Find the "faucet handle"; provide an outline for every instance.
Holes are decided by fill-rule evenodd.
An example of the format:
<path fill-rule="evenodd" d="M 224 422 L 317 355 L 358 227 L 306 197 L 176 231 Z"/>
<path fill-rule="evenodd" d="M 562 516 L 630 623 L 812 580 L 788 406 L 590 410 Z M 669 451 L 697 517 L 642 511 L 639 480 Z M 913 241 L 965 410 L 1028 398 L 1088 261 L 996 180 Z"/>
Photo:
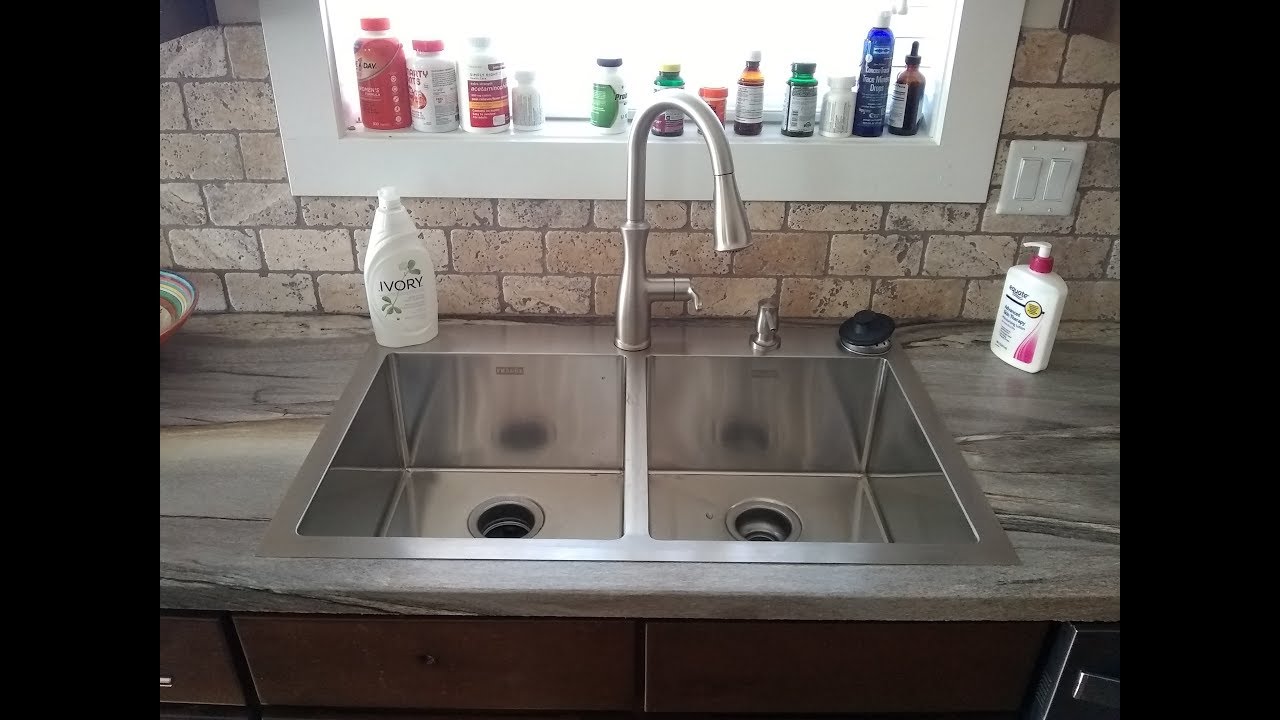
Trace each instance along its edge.
<path fill-rule="evenodd" d="M 688 298 L 692 301 L 695 311 L 700 311 L 703 306 L 700 297 L 691 284 L 687 289 Z"/>
<path fill-rule="evenodd" d="M 688 278 L 666 278 L 650 281 L 656 285 L 655 294 L 658 296 L 654 299 L 677 301 L 679 302 L 692 301 L 695 310 L 701 310 L 703 306 L 700 298 Z"/>

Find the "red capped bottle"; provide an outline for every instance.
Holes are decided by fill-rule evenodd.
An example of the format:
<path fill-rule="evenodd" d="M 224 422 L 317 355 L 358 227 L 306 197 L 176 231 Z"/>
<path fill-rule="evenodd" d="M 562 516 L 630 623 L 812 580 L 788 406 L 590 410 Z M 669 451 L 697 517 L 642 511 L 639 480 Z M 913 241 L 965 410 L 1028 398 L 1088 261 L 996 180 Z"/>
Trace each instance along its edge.
<path fill-rule="evenodd" d="M 362 34 L 355 42 L 354 51 L 359 95 L 360 121 L 369 130 L 395 130 L 409 127 L 412 121 L 409 98 L 407 65 L 402 44 L 390 33 L 390 19 L 383 17 L 360 19 Z"/>

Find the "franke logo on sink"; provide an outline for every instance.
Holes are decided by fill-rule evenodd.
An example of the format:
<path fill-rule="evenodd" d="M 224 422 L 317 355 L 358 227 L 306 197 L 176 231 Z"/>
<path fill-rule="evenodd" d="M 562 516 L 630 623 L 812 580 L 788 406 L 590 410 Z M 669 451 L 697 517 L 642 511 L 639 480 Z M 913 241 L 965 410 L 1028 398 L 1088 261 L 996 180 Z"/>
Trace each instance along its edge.
<path fill-rule="evenodd" d="M 525 371 L 525 368 L 521 366 L 497 366 L 495 369 L 495 374 L 500 375 L 523 375 Z"/>

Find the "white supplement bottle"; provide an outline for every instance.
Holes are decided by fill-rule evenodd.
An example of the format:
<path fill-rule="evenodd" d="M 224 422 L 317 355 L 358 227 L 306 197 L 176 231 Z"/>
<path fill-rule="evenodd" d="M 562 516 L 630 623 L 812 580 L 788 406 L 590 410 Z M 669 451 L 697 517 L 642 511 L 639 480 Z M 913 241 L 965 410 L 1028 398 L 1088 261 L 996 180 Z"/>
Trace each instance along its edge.
<path fill-rule="evenodd" d="M 499 57 L 490 51 L 491 40 L 487 37 L 474 37 L 469 39 L 470 53 L 462 63 L 459 94 L 461 123 L 464 131 L 476 133 L 498 133 L 507 131 L 510 124 L 510 104 L 505 66 Z"/>
<path fill-rule="evenodd" d="M 1052 245 L 1047 242 L 1023 242 L 1024 246 L 1038 248 L 1027 265 L 1016 265 L 1009 270 L 1003 287 L 990 346 L 993 353 L 1006 363 L 1030 373 L 1039 372 L 1047 366 L 1054 344 L 1068 290 L 1062 278 L 1053 271 Z"/>
<path fill-rule="evenodd" d="M 367 299 L 377 344 L 387 347 L 403 347 L 427 342 L 435 338 L 439 331 L 437 290 L 435 280 L 434 263 L 427 246 L 404 207 L 394 187 L 383 187 L 378 191 L 379 205 L 376 211 L 365 261 L 364 278 Z"/>
<path fill-rule="evenodd" d="M 622 60 L 618 58 L 599 58 L 596 62 L 600 70 L 594 83 L 590 120 L 591 124 L 599 134 L 618 134 L 627 132 L 627 93 L 621 73 Z"/>
<path fill-rule="evenodd" d="M 534 71 L 522 70 L 514 73 L 517 86 L 511 90 L 513 117 L 512 123 L 515 131 L 536 131 L 542 129 L 545 121 L 542 105 L 542 99 L 540 93 L 534 85 L 536 75 Z"/>
<path fill-rule="evenodd" d="M 442 57 L 444 46 L 441 40 L 415 40 L 411 43 L 415 52 L 409 59 L 410 92 L 412 123 L 414 129 L 425 132 L 447 132 L 459 128 L 457 70 L 455 62 Z"/>
<path fill-rule="evenodd" d="M 834 76 L 828 78 L 829 89 L 823 100 L 819 130 L 821 136 L 837 138 L 852 136 L 852 130 L 854 98 L 853 88 L 856 78 L 851 76 Z"/>

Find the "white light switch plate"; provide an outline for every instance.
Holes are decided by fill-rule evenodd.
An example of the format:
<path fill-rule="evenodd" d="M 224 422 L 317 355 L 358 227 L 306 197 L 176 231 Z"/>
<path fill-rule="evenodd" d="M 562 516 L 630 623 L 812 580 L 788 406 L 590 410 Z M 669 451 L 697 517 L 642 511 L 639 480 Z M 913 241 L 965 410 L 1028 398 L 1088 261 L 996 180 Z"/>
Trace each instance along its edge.
<path fill-rule="evenodd" d="M 1068 215 L 1072 212 L 1082 164 L 1087 146 L 1085 142 L 1037 141 L 1011 141 L 1008 157 L 996 210 L 997 214 L 1043 215 Z"/>

